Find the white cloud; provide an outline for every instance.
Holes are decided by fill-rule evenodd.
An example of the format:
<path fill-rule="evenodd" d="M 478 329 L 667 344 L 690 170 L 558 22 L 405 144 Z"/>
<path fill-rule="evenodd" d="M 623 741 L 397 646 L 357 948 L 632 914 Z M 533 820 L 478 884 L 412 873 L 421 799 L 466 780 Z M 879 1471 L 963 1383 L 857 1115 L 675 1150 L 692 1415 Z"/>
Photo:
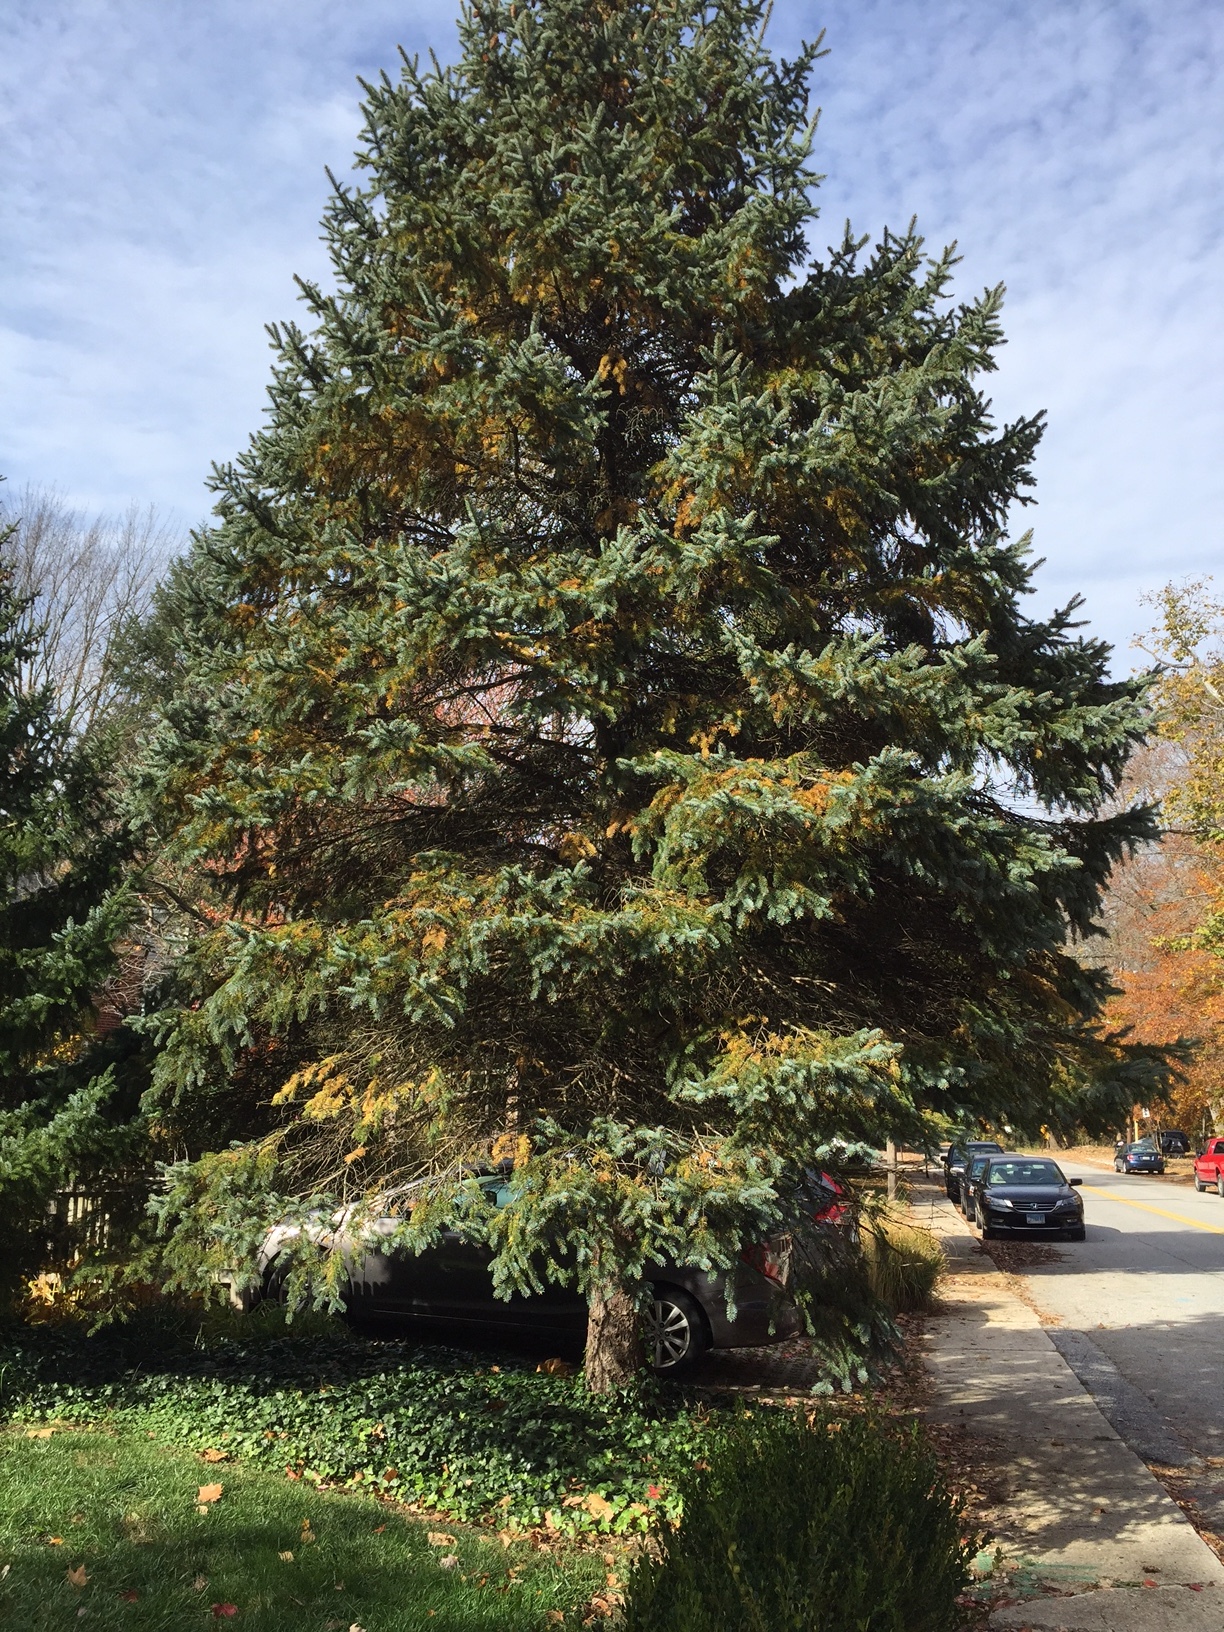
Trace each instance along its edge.
<path fill-rule="evenodd" d="M 1096 627 L 1124 645 L 1145 620 L 1136 595 L 1168 577 L 1211 569 L 1220 555 L 1224 251 L 1220 180 L 1224 143 L 1224 11 L 1205 0 L 830 0 L 779 0 L 770 36 L 776 50 L 827 24 L 832 55 L 817 68 L 823 245 L 847 217 L 872 233 L 916 215 L 931 244 L 960 240 L 959 293 L 1005 280 L 1009 342 L 991 389 L 1002 414 L 1049 409 L 1050 428 L 1038 460 L 1038 506 L 1026 513 L 1043 556 L 1042 602 L 1083 589 Z M 318 274 L 326 266 L 316 226 L 325 194 L 323 164 L 345 170 L 359 123 L 356 75 L 396 70 L 395 46 L 454 54 L 453 0 L 407 8 L 382 0 L 10 0 L 0 78 L 1 188 L 7 246 L 0 282 L 0 467 L 16 482 L 52 482 L 89 507 L 152 499 L 190 523 L 205 513 L 208 462 L 233 455 L 259 420 L 268 365 L 263 323 L 294 312 L 293 273 Z"/>

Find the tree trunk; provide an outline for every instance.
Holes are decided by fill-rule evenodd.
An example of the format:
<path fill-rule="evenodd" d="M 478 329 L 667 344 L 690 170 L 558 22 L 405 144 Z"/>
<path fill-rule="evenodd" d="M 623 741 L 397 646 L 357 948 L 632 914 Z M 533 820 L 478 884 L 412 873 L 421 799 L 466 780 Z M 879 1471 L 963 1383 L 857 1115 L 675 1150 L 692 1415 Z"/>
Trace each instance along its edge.
<path fill-rule="evenodd" d="M 638 1310 L 633 1296 L 622 1287 L 616 1285 L 590 1292 L 588 1303 L 588 1322 L 585 1355 L 585 1378 L 587 1390 L 596 1394 L 610 1391 L 633 1381 L 642 1368 L 644 1359 Z"/>

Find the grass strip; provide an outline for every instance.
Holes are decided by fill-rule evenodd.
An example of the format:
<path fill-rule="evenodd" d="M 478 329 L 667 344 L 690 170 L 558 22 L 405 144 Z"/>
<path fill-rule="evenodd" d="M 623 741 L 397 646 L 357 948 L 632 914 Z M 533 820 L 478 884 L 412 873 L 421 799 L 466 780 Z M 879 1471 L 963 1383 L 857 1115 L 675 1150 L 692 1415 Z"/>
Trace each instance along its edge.
<path fill-rule="evenodd" d="M 34 1439 L 29 1428 L 10 1428 L 0 1438 L 0 1624 L 37 1632 L 81 1624 L 101 1632 L 148 1632 L 233 1625 L 257 1632 L 410 1632 L 523 1632 L 579 1622 L 576 1611 L 606 1580 L 606 1566 L 599 1555 L 558 1541 L 546 1552 L 457 1525 L 443 1532 L 364 1496 L 323 1492 L 250 1467 L 206 1464 L 185 1450 L 168 1449 L 142 1434 L 65 1430 Z M 201 1503 L 199 1489 L 216 1485 L 220 1492 Z"/>

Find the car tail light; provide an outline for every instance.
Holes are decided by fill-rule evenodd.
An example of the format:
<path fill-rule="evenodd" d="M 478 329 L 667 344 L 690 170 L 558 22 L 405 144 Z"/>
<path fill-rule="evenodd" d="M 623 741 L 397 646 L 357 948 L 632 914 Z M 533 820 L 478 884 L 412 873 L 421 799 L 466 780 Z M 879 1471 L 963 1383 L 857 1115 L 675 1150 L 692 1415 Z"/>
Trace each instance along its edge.
<path fill-rule="evenodd" d="M 763 1242 L 744 1248 L 740 1256 L 745 1263 L 779 1285 L 784 1285 L 789 1266 L 789 1253 L 782 1244 L 771 1242 Z"/>

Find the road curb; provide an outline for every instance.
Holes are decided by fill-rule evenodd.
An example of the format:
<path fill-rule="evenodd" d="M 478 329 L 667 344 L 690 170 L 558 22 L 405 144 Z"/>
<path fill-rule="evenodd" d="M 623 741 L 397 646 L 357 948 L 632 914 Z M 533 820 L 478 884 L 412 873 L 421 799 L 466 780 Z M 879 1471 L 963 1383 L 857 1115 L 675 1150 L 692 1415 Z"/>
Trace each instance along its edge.
<path fill-rule="evenodd" d="M 1131 1589 L 1106 1589 L 1060 1598 L 1052 1597 L 1011 1606 L 992 1615 L 988 1625 L 1006 1632 L 1219 1632 L 1224 1625 L 1224 1591 L 1217 1587 L 1205 1587 L 1198 1591 L 1185 1586 Z"/>

